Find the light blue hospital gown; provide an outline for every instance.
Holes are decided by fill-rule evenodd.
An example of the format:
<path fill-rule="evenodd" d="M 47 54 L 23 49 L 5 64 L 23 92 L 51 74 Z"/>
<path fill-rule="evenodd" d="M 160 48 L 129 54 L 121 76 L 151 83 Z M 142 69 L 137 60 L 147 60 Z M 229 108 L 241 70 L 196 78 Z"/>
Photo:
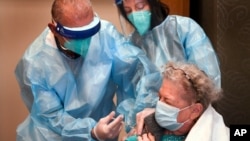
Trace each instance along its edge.
<path fill-rule="evenodd" d="M 101 28 L 99 32 L 92 37 L 90 47 L 86 58 L 81 57 L 74 60 L 67 57 L 57 49 L 53 35 L 47 27 L 40 36 L 31 44 L 18 64 L 15 71 L 16 76 L 21 89 L 21 95 L 24 102 L 30 113 L 24 122 L 19 125 L 17 129 L 17 140 L 30 141 L 59 141 L 64 140 L 77 141 L 75 140 L 88 141 L 92 140 L 90 132 L 100 118 L 108 115 L 113 110 L 115 110 L 115 105 L 113 101 L 114 93 L 118 89 L 120 93 L 117 97 L 118 102 L 128 98 L 135 98 L 135 85 L 141 77 L 141 75 L 154 74 L 159 77 L 158 69 L 147 59 L 145 54 L 140 49 L 129 44 L 115 29 L 113 25 L 105 21 L 101 21 Z M 147 103 L 151 106 L 154 95 L 149 100 L 141 103 Z"/>
<path fill-rule="evenodd" d="M 210 41 L 203 30 L 195 21 L 190 18 L 181 16 L 169 15 L 161 24 L 155 27 L 150 31 L 148 31 L 145 35 L 141 36 L 136 32 L 128 38 L 137 46 L 144 50 L 149 58 L 158 68 L 158 69 L 162 70 L 164 66 L 167 62 L 172 61 L 176 61 L 187 62 L 195 64 L 208 75 L 213 80 L 217 87 L 221 88 L 221 76 L 218 59 L 216 54 Z M 118 111 L 124 115 L 128 115 L 126 121 L 127 131 L 131 130 L 129 128 L 135 126 L 135 111 L 128 111 L 122 107 L 118 107 Z M 136 104 L 142 99 L 131 99 L 129 102 L 127 99 L 126 104 L 129 103 L 131 107 L 137 107 L 141 105 Z M 146 89 L 142 87 L 144 90 Z"/>

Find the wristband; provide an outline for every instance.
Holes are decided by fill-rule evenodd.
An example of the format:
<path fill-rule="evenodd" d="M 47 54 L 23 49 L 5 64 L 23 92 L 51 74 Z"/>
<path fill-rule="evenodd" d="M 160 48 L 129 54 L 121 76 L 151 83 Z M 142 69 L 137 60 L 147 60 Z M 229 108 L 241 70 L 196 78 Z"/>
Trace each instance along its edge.
<path fill-rule="evenodd" d="M 93 130 L 94 128 L 91 130 L 91 137 L 96 140 L 98 140 L 94 134 Z"/>
<path fill-rule="evenodd" d="M 97 134 L 96 132 L 96 128 L 95 127 L 93 128 L 94 136 L 98 141 L 105 141 L 101 139 L 100 139 Z"/>

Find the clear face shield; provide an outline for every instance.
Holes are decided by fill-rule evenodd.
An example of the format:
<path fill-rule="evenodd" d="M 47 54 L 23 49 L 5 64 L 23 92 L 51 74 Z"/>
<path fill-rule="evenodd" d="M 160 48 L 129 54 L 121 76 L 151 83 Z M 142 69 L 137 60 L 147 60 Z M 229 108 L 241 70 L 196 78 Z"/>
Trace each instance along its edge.
<path fill-rule="evenodd" d="M 119 21 L 121 28 L 123 34 L 127 37 L 131 35 L 135 30 L 135 29 L 122 15 L 120 9 L 119 11 L 119 7 L 123 6 L 123 1 L 125 0 L 115 0 L 115 2 L 117 9 L 118 13 Z"/>
<path fill-rule="evenodd" d="M 67 27 L 55 22 L 56 24 L 56 32 L 62 36 L 65 41 L 63 45 L 61 46 L 65 52 L 66 49 L 67 50 L 69 50 L 82 56 L 85 57 L 87 53 L 90 46 L 91 38 L 91 37 L 99 31 L 101 25 L 99 17 L 96 15 L 95 15 L 92 22 L 90 24 L 80 27 Z"/>
<path fill-rule="evenodd" d="M 60 35 L 69 39 L 83 39 L 88 38 L 92 36 L 97 33 L 100 29 L 100 22 L 99 17 L 95 15 L 92 22 L 88 25 L 87 25 L 80 27 L 72 27 L 74 28 L 64 26 L 59 23 L 56 23 L 56 32 L 60 34 Z"/>

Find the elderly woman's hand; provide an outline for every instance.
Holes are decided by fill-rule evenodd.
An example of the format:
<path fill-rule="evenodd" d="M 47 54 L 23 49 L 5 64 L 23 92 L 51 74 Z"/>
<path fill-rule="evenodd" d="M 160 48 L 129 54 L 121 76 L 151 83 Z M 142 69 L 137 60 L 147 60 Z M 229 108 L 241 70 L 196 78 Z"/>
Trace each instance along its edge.
<path fill-rule="evenodd" d="M 144 118 L 151 114 L 155 112 L 155 109 L 153 108 L 145 108 L 144 110 L 136 114 L 136 131 L 137 135 L 141 135 L 142 133 L 142 132 L 144 125 Z"/>
<path fill-rule="evenodd" d="M 138 136 L 137 140 L 138 138 L 138 141 L 155 141 L 155 140 L 154 136 L 150 133 L 145 133 L 141 136 Z"/>

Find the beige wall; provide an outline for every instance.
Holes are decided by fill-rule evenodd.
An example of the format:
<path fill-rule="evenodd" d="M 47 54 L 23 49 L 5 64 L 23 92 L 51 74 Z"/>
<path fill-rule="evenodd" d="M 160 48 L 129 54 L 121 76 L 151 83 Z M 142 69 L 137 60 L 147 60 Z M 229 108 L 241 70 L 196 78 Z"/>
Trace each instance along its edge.
<path fill-rule="evenodd" d="M 17 63 L 20 58 L 29 44 L 34 40 L 47 25 L 50 20 L 50 7 L 53 0 L 0 0 L 0 67 L 0 141 L 14 141 L 15 137 L 16 129 L 17 125 L 23 121 L 28 113 L 21 99 L 19 92 L 19 87 L 17 84 L 14 74 L 14 70 Z M 113 0 L 92 0 L 95 9 L 99 16 L 112 22 L 116 25 L 118 25 L 118 23 L 115 6 L 113 4 Z"/>

